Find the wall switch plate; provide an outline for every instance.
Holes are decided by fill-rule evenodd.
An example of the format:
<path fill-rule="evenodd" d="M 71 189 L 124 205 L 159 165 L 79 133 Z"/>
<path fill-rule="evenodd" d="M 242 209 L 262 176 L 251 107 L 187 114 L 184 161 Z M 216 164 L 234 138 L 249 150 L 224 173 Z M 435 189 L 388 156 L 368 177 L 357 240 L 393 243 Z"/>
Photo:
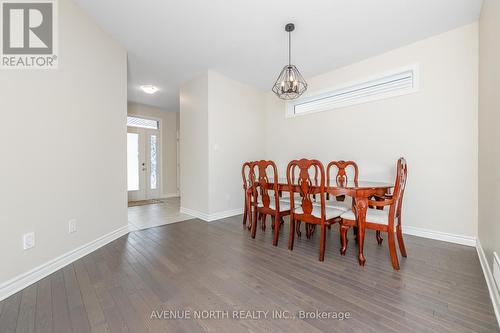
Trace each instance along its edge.
<path fill-rule="evenodd" d="M 73 233 L 77 231 L 77 220 L 75 219 L 71 219 L 70 221 L 69 219 L 68 225 L 69 229 L 69 233 Z"/>
<path fill-rule="evenodd" d="M 30 232 L 23 235 L 23 250 L 26 250 L 34 247 L 35 245 L 35 234 L 34 232 Z"/>

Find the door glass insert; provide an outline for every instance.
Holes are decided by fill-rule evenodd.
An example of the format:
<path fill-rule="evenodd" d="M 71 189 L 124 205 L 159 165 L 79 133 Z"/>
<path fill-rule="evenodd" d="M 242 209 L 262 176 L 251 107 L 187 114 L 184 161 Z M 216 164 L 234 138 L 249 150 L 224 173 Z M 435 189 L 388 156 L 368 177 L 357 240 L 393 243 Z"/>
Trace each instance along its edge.
<path fill-rule="evenodd" d="M 155 189 L 157 189 L 157 140 L 157 136 L 155 135 L 151 135 L 150 144 L 150 188 L 154 190 Z"/>
<path fill-rule="evenodd" d="M 135 133 L 127 133 L 127 181 L 128 191 L 135 191 L 139 190 L 139 134 Z"/>

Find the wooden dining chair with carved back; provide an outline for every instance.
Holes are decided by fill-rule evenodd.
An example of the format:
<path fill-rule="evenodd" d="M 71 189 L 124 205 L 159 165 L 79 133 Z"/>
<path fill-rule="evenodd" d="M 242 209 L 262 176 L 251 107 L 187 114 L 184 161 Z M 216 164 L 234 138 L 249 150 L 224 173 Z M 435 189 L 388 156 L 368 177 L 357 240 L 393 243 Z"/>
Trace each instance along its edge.
<path fill-rule="evenodd" d="M 338 161 L 332 161 L 327 165 L 326 172 L 326 185 L 327 187 L 333 184 L 340 187 L 346 186 L 350 182 L 358 182 L 359 170 L 357 164 L 353 161 L 348 161 L 340 160 Z M 326 206 L 346 211 L 353 209 L 354 200 L 353 198 L 342 195 L 331 198 L 331 200 L 327 194 Z M 356 234 L 356 230 L 354 230 L 355 236 Z"/>
<path fill-rule="evenodd" d="M 359 170 L 357 164 L 353 161 L 345 161 L 342 160 L 338 161 L 332 161 L 327 165 L 326 174 L 326 187 L 330 186 L 331 182 L 340 187 L 346 186 L 350 182 L 357 182 L 359 175 Z M 335 207 L 335 208 L 344 210 L 346 211 L 352 208 L 353 201 L 344 195 L 335 197 L 331 200 L 327 200 L 327 206 Z"/>
<path fill-rule="evenodd" d="M 318 177 L 320 173 L 320 169 L 319 169 L 318 165 L 313 165 L 313 171 L 314 169 L 313 178 L 310 174 L 312 184 L 318 185 Z M 306 236 L 308 239 L 311 237 L 314 230 L 314 226 L 306 224 Z M 301 221 L 296 221 L 296 229 L 297 237 L 300 238 L 301 236 Z M 292 178 L 292 182 L 295 182 L 296 178 L 296 173 L 297 165 L 294 165 L 291 170 Z M 302 199 L 300 193 L 296 193 L 294 199 L 295 197 L 295 204 L 300 205 Z M 317 202 L 316 194 L 313 194 L 313 204 Z M 286 199 L 286 201 L 289 202 L 289 198 Z"/>
<path fill-rule="evenodd" d="M 397 163 L 397 171 L 396 179 L 392 196 L 375 200 L 369 200 L 368 205 L 376 208 L 368 208 L 366 215 L 366 229 L 370 229 L 388 233 L 388 244 L 392 265 L 395 270 L 399 270 L 399 263 L 395 245 L 395 234 L 396 234 L 399 247 L 402 256 L 407 258 L 407 254 L 403 239 L 401 221 L 401 214 L 404 194 L 407 178 L 407 164 L 405 158 L 400 158 Z M 341 237 L 342 241 L 341 254 L 345 255 L 347 244 L 347 230 L 352 226 L 357 226 L 357 218 L 355 210 L 350 210 L 341 215 Z M 380 240 L 378 243 L 381 244 Z M 378 209 L 380 207 L 383 209 Z"/>
<path fill-rule="evenodd" d="M 295 221 L 301 221 L 311 225 L 319 225 L 321 229 L 320 236 L 320 241 L 319 260 L 323 262 L 325 253 L 326 231 L 327 226 L 336 222 L 338 217 L 344 212 L 334 208 L 325 207 L 325 175 L 324 168 L 321 162 L 317 160 L 300 159 L 302 160 L 294 160 L 289 163 L 287 169 L 287 181 L 291 199 L 298 192 L 301 198 L 301 206 L 299 207 L 295 204 L 295 200 L 291 200 L 290 231 L 288 249 L 293 250 L 295 231 Z M 312 168 L 318 168 L 319 172 L 319 179 L 316 184 L 311 180 L 310 172 Z M 298 178 L 294 179 L 292 173 L 293 168 L 299 168 Z M 320 206 L 314 205 L 314 195 L 319 196 Z"/>
<path fill-rule="evenodd" d="M 248 227 L 250 230 L 252 223 L 252 207 L 253 195 L 252 184 L 254 184 L 255 175 L 253 166 L 254 162 L 249 161 L 244 163 L 243 163 L 241 172 L 242 174 L 243 185 L 244 195 L 244 207 L 243 222 L 243 226 L 246 226 L 248 219 Z"/>
<path fill-rule="evenodd" d="M 279 178 L 276 164 L 272 161 L 260 160 L 262 161 L 254 162 L 253 167 L 257 169 L 255 185 L 252 186 L 253 190 L 254 199 L 253 203 L 254 207 L 253 213 L 252 234 L 252 238 L 255 238 L 257 226 L 258 216 L 260 216 L 262 230 L 265 231 L 266 227 L 266 219 L 267 215 L 271 215 L 272 225 L 272 229 L 274 230 L 273 239 L 273 245 L 277 246 L 279 237 L 279 232 L 283 215 L 284 216 L 290 215 L 290 204 L 280 201 L 278 190 Z"/>

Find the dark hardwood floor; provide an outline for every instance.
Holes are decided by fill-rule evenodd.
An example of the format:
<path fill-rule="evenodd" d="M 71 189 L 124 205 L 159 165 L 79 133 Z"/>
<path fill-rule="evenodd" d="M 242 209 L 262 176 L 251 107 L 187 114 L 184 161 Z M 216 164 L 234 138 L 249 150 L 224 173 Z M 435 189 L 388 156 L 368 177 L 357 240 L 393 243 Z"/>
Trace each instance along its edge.
<path fill-rule="evenodd" d="M 271 246 L 271 227 L 265 232 L 258 230 L 256 239 L 251 239 L 248 232 L 242 229 L 240 216 L 210 223 L 194 220 L 133 232 L 90 254 L 0 303 L 0 332 L 194 332 L 203 331 L 222 332 L 261 331 L 284 332 L 499 332 L 475 248 L 409 236 L 405 237 L 409 257 L 401 260 L 401 269 L 398 273 L 392 270 L 386 242 L 379 248 L 373 232 L 367 234 L 366 249 L 367 263 L 365 268 L 358 266 L 355 245 L 351 235 L 346 257 L 339 256 L 338 225 L 328 232 L 325 262 L 318 262 L 318 234 L 312 240 L 298 239 L 293 252 L 287 250 L 288 225 L 281 234 L 279 247 Z M 229 311 L 230 318 L 233 310 L 284 311 L 296 314 L 300 311 L 325 311 L 350 312 L 352 318 L 341 321 L 334 319 L 195 319 L 151 319 L 153 311 L 182 311 L 209 310 Z M 182 316 L 180 312 L 167 313 Z"/>

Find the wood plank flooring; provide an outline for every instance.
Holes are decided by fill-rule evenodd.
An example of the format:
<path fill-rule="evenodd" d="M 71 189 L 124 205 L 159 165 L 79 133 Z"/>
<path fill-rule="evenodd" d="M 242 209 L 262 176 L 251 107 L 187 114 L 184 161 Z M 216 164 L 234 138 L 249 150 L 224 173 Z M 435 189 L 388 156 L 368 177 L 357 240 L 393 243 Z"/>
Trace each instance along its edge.
<path fill-rule="evenodd" d="M 255 332 L 267 331 L 278 332 L 499 332 L 480 264 L 474 248 L 409 236 L 405 236 L 409 257 L 401 260 L 401 271 L 392 271 L 386 243 L 378 247 L 373 233 L 367 234 L 366 249 L 367 263 L 364 268 L 358 266 L 352 233 L 346 257 L 340 256 L 337 225 L 328 232 L 325 263 L 318 262 L 318 237 L 297 240 L 294 251 L 287 250 L 288 225 L 283 230 L 278 248 L 271 246 L 271 227 L 264 232 L 258 230 L 256 239 L 251 239 L 248 232 L 241 227 L 241 215 L 210 223 L 193 220 L 133 232 L 107 245 L 12 296 L 0 303 L 0 332 Z M 201 310 L 228 311 L 230 318 L 233 310 L 286 311 L 296 315 L 300 311 L 351 312 L 351 318 L 342 321 L 334 319 L 283 319 L 269 318 L 260 320 L 227 318 L 217 319 L 151 319 L 153 311 L 185 311 Z"/>

